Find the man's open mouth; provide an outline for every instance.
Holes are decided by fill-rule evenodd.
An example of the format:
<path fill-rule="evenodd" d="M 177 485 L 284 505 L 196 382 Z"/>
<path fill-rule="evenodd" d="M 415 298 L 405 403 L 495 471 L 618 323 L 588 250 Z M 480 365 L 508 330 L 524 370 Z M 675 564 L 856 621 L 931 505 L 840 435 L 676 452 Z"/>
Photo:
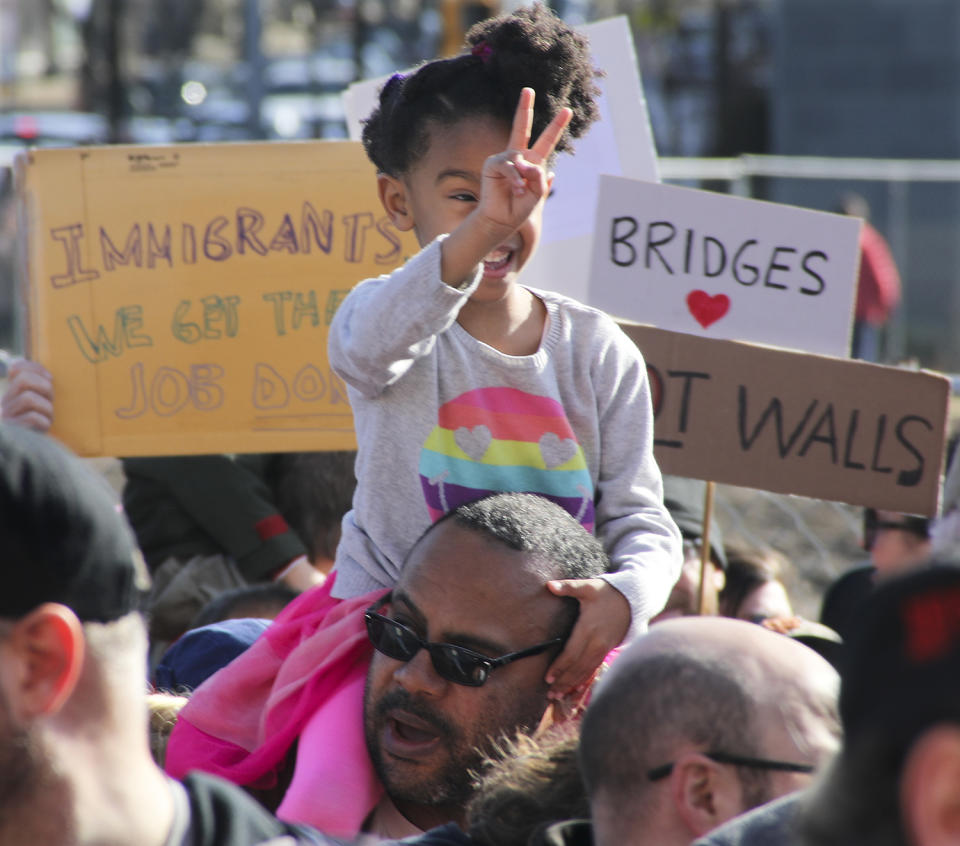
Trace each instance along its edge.
<path fill-rule="evenodd" d="M 402 710 L 391 710 L 386 716 L 383 735 L 384 750 L 398 757 L 413 757 L 430 752 L 442 739 L 443 733 L 439 728 L 422 719 Z"/>

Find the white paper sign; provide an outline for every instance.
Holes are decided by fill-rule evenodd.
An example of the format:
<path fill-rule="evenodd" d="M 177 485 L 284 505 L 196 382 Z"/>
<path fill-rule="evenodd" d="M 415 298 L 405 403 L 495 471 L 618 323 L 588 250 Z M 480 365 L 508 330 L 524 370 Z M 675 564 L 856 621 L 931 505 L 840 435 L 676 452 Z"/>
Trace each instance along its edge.
<path fill-rule="evenodd" d="M 557 157 L 553 193 L 545 207 L 543 231 L 539 249 L 523 272 L 522 281 L 527 285 L 557 291 L 582 300 L 586 300 L 593 216 L 601 173 L 653 181 L 659 181 L 656 154 L 628 21 L 623 15 L 583 25 L 576 29 L 588 39 L 594 64 L 606 74 L 597 80 L 601 95 L 598 102 L 600 117 L 587 134 L 576 142 L 575 155 L 562 154 Z M 387 78 L 355 82 L 344 91 L 343 100 L 350 139 L 360 140 L 363 121 L 376 104 L 379 91 Z"/>
<path fill-rule="evenodd" d="M 595 233 L 588 302 L 616 316 L 667 329 L 721 339 L 749 341 L 839 357 L 849 356 L 851 323 L 859 260 L 860 219 L 778 204 L 686 188 L 604 176 L 601 181 Z"/>

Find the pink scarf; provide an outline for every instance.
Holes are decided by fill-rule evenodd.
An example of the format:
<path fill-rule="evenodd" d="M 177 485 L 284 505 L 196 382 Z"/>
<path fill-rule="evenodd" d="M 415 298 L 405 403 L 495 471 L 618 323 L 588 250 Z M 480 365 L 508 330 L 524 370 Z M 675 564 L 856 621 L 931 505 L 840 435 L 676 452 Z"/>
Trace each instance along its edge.
<path fill-rule="evenodd" d="M 308 823 L 335 836 L 353 837 L 382 794 L 363 742 L 363 684 L 372 651 L 363 622 L 363 611 L 387 591 L 379 590 L 347 601 L 330 597 L 334 575 L 293 601 L 250 648 L 200 686 L 180 713 L 166 750 L 166 771 L 177 779 L 196 768 L 236 783 L 264 789 L 275 785 L 278 770 L 294 740 L 300 738 L 294 778 L 279 813 L 287 819 Z"/>

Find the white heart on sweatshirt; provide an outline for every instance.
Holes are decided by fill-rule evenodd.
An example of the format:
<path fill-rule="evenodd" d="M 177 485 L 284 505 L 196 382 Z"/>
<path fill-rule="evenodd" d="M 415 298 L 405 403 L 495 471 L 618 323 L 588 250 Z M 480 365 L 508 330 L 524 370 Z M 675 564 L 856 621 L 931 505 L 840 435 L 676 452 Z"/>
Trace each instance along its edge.
<path fill-rule="evenodd" d="M 565 463 L 576 455 L 578 448 L 577 442 L 571 438 L 562 439 L 553 432 L 546 432 L 540 438 L 538 444 L 545 464 L 548 469 L 552 469 Z"/>
<path fill-rule="evenodd" d="M 482 424 L 469 429 L 463 426 L 454 431 L 455 444 L 473 460 L 478 462 L 482 460 L 492 441 L 492 434 L 487 426 Z"/>

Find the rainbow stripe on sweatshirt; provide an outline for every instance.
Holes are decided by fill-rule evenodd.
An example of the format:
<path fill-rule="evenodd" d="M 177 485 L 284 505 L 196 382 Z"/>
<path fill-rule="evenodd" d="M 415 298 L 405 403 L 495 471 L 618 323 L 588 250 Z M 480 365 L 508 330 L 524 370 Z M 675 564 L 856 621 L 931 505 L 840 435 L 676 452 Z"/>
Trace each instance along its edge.
<path fill-rule="evenodd" d="M 492 493 L 507 491 L 539 494 L 560 505 L 592 532 L 595 521 L 593 487 L 584 454 L 560 403 L 552 398 L 532 395 L 514 388 L 498 387 L 474 389 L 440 406 L 437 424 L 423 445 L 419 467 L 421 484 L 431 519 L 435 521 L 448 511 Z"/>

